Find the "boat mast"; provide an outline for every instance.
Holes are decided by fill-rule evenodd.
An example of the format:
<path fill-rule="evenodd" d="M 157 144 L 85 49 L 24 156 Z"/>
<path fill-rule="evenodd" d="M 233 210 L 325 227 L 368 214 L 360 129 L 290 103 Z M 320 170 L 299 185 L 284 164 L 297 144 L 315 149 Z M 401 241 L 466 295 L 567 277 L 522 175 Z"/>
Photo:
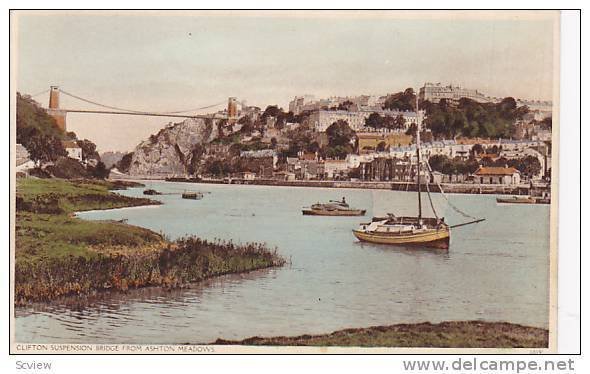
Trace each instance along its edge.
<path fill-rule="evenodd" d="M 417 149 L 417 180 L 418 202 L 418 223 L 420 223 L 422 217 L 421 196 L 421 184 L 420 180 L 421 176 L 420 161 L 420 139 L 421 123 L 421 119 L 419 111 L 418 100 L 418 95 L 416 95 L 416 121 L 417 127 L 416 131 Z"/>

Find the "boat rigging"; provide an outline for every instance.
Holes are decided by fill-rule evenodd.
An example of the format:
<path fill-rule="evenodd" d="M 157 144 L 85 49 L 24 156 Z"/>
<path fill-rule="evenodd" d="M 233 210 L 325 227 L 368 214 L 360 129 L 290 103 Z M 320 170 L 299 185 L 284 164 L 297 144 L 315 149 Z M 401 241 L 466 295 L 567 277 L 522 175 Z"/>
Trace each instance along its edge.
<path fill-rule="evenodd" d="M 450 226 L 445 222 L 444 217 L 438 217 L 430 194 L 429 183 L 426 181 L 426 190 L 434 217 L 423 217 L 422 209 L 421 188 L 422 181 L 420 145 L 420 134 L 424 111 L 419 110 L 418 97 L 416 98 L 417 128 L 416 132 L 417 184 L 417 194 L 418 212 L 417 216 L 406 216 L 400 217 L 388 212 L 387 217 L 373 217 L 371 222 L 361 223 L 358 229 L 353 230 L 353 234 L 361 241 L 382 244 L 403 245 L 424 246 L 445 249 L 449 248 L 451 229 L 483 221 L 486 219 L 473 217 L 463 212 L 449 202 L 441 186 L 437 183 L 442 195 L 450 206 L 465 217 L 472 219 L 472 221 Z M 426 159 L 428 175 L 432 175 L 432 170 Z"/>

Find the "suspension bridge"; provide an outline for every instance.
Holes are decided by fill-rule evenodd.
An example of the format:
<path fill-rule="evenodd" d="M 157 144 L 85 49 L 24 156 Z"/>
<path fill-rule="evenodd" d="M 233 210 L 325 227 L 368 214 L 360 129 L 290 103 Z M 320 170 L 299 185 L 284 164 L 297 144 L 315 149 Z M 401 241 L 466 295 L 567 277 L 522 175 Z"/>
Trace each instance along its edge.
<path fill-rule="evenodd" d="M 66 129 L 66 117 L 67 113 L 105 114 L 116 115 L 150 116 L 155 117 L 190 118 L 217 118 L 213 114 L 195 114 L 195 112 L 207 109 L 218 107 L 226 103 L 225 101 L 190 109 L 162 112 L 143 111 L 134 109 L 123 108 L 105 104 L 92 100 L 67 92 L 56 86 L 51 86 L 49 89 L 30 96 L 34 98 L 49 92 L 49 106 L 45 108 L 46 112 L 55 119 L 58 126 L 65 131 Z M 60 94 L 64 95 L 79 101 L 99 107 L 100 109 L 82 109 L 60 108 Z M 228 102 L 227 115 L 225 118 L 233 118 L 237 113 L 236 107 L 237 103 L 236 98 L 231 97 Z"/>

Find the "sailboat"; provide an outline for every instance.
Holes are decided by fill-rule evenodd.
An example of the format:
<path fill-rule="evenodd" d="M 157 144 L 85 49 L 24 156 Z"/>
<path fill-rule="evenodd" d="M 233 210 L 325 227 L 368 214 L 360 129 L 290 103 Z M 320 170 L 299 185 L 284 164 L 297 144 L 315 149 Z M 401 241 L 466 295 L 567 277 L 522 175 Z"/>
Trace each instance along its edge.
<path fill-rule="evenodd" d="M 434 217 L 424 217 L 422 213 L 421 188 L 420 132 L 424 111 L 420 111 L 418 107 L 418 98 L 416 98 L 417 131 L 416 135 L 417 145 L 416 149 L 417 163 L 417 192 L 418 216 L 399 216 L 389 213 L 384 217 L 373 217 L 371 222 L 361 223 L 358 229 L 353 230 L 354 236 L 361 241 L 373 243 L 409 246 L 418 246 L 445 249 L 449 248 L 451 233 L 452 228 L 479 222 L 486 220 L 476 218 L 463 213 L 447 201 L 451 207 L 467 217 L 472 217 L 473 221 L 450 226 L 445 222 L 444 217 L 438 217 L 431 199 L 428 182 L 426 188 Z M 444 193 L 439 183 L 438 187 L 445 198 Z M 430 173 L 433 172 L 426 161 Z"/>

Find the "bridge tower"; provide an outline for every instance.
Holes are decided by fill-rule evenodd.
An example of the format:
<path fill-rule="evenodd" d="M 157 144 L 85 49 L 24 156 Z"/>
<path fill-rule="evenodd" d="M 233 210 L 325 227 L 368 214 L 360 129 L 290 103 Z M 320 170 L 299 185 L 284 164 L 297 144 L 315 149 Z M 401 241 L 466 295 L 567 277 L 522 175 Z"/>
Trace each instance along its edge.
<path fill-rule="evenodd" d="M 232 123 L 236 121 L 238 116 L 238 105 L 237 98 L 235 97 L 229 97 L 228 102 L 227 114 L 228 118 L 228 122 Z"/>
<path fill-rule="evenodd" d="M 55 119 L 56 123 L 61 130 L 67 131 L 66 122 L 66 111 L 59 109 L 59 86 L 51 86 L 50 89 L 49 106 L 47 110 L 48 114 Z"/>

